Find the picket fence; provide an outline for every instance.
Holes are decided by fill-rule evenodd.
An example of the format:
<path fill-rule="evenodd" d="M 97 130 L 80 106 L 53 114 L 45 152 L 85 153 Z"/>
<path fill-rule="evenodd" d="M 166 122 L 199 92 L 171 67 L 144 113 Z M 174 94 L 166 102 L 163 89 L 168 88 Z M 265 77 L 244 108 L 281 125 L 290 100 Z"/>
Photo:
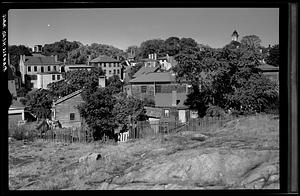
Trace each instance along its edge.
<path fill-rule="evenodd" d="M 160 121 L 151 123 L 144 121 L 139 121 L 135 127 L 131 127 L 127 132 L 121 133 L 119 135 L 119 142 L 125 142 L 131 139 L 136 139 L 150 137 L 158 137 L 162 135 L 167 134 L 183 131 L 206 132 L 212 129 L 216 129 L 221 127 L 227 122 L 238 118 L 234 116 L 228 116 L 226 117 L 209 117 L 190 119 L 187 123 L 183 123 L 175 121 L 162 122 Z"/>

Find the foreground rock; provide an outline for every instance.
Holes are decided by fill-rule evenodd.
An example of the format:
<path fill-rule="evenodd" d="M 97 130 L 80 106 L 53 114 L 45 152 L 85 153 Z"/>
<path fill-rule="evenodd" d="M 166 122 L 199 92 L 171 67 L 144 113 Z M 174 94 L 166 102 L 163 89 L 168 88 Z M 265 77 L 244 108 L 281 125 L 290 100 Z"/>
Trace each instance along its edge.
<path fill-rule="evenodd" d="M 79 163 L 84 162 L 88 162 L 88 163 L 96 161 L 100 159 L 101 158 L 101 154 L 97 153 L 90 153 L 90 154 L 80 157 L 78 161 Z"/>

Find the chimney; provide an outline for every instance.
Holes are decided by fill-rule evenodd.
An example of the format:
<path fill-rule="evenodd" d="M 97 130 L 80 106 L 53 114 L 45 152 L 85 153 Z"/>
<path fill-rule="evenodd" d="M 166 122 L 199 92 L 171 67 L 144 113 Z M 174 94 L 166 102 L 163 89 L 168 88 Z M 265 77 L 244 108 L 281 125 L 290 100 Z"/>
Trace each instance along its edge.
<path fill-rule="evenodd" d="M 166 54 L 167 62 L 170 62 L 170 58 L 168 54 Z"/>
<path fill-rule="evenodd" d="M 20 55 L 20 61 L 23 61 L 23 55 Z"/>
<path fill-rule="evenodd" d="M 117 59 L 119 62 L 119 56 L 118 54 Z"/>
<path fill-rule="evenodd" d="M 158 59 L 157 58 L 157 54 L 155 52 L 154 54 L 154 60 Z"/>
<path fill-rule="evenodd" d="M 66 63 L 66 58 L 64 58 L 64 62 L 63 60 L 64 66 Z"/>
<path fill-rule="evenodd" d="M 105 87 L 106 85 L 106 76 L 100 76 L 98 82 L 98 86 L 101 87 Z"/>
<path fill-rule="evenodd" d="M 89 66 L 90 64 L 91 59 L 91 55 L 88 55 L 87 65 Z"/>
<path fill-rule="evenodd" d="M 173 89 L 172 94 L 172 107 L 176 107 L 177 105 L 177 91 L 176 90 L 174 91 Z"/>
<path fill-rule="evenodd" d="M 151 59 L 151 54 L 148 54 L 148 58 Z"/>
<path fill-rule="evenodd" d="M 55 55 L 54 58 L 55 58 L 55 62 L 57 62 L 57 55 Z"/>

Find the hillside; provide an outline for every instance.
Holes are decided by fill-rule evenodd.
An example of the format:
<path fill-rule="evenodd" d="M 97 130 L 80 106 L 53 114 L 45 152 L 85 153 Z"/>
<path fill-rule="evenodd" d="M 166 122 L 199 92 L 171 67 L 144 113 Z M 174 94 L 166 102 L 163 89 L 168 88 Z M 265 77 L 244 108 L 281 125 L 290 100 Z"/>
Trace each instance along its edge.
<path fill-rule="evenodd" d="M 70 144 L 56 143 L 39 140 L 33 143 L 24 143 L 20 141 L 12 141 L 9 145 L 9 189 L 14 190 L 39 190 L 44 189 L 55 190 L 59 189 L 80 190 L 119 189 L 245 189 L 279 189 L 279 122 L 278 117 L 269 115 L 255 115 L 257 116 L 243 117 L 229 122 L 219 129 L 206 132 L 198 132 L 208 137 L 200 140 L 195 139 L 195 132 L 181 132 L 156 138 L 143 139 L 119 144 Z M 89 153 L 100 153 L 101 157 L 97 160 L 90 155 L 91 159 L 84 159 Z"/>

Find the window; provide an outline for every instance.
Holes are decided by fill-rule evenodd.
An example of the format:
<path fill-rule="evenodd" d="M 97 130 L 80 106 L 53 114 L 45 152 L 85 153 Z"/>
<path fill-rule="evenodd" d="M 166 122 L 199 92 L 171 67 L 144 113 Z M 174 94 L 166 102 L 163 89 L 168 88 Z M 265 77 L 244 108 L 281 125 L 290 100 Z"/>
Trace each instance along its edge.
<path fill-rule="evenodd" d="M 56 66 L 53 67 L 56 72 Z"/>
<path fill-rule="evenodd" d="M 168 118 L 169 117 L 169 113 L 170 113 L 169 109 L 165 109 L 164 112 L 164 117 Z"/>
<path fill-rule="evenodd" d="M 155 93 L 161 93 L 161 87 L 163 86 L 159 85 L 156 85 L 155 88 Z"/>
<path fill-rule="evenodd" d="M 109 70 L 109 74 L 111 75 L 111 70 Z"/>
<path fill-rule="evenodd" d="M 44 67 L 41 67 L 41 73 L 45 72 L 44 71 Z"/>
<path fill-rule="evenodd" d="M 31 72 L 31 66 L 28 66 L 28 72 Z"/>
<path fill-rule="evenodd" d="M 70 113 L 70 120 L 75 120 L 75 113 Z"/>
<path fill-rule="evenodd" d="M 60 80 L 60 75 L 57 75 L 57 80 Z"/>
<path fill-rule="evenodd" d="M 141 93 L 146 93 L 147 87 L 148 86 L 141 86 Z"/>
<path fill-rule="evenodd" d="M 103 64 L 103 67 L 106 67 L 106 64 Z"/>
<path fill-rule="evenodd" d="M 116 70 L 114 68 L 113 73 L 116 74 Z"/>
<path fill-rule="evenodd" d="M 36 73 L 37 70 L 37 66 L 34 66 L 34 70 Z"/>
<path fill-rule="evenodd" d="M 112 63 L 115 68 L 116 66 L 116 64 Z"/>
<path fill-rule="evenodd" d="M 120 72 L 120 70 L 117 70 L 117 74 L 121 73 Z"/>
<path fill-rule="evenodd" d="M 48 67 L 48 71 L 51 71 L 51 67 L 49 65 Z"/>
<path fill-rule="evenodd" d="M 52 75 L 52 80 L 55 80 L 55 75 Z"/>
<path fill-rule="evenodd" d="M 105 75 L 107 71 L 106 70 L 105 68 L 104 71 Z"/>

